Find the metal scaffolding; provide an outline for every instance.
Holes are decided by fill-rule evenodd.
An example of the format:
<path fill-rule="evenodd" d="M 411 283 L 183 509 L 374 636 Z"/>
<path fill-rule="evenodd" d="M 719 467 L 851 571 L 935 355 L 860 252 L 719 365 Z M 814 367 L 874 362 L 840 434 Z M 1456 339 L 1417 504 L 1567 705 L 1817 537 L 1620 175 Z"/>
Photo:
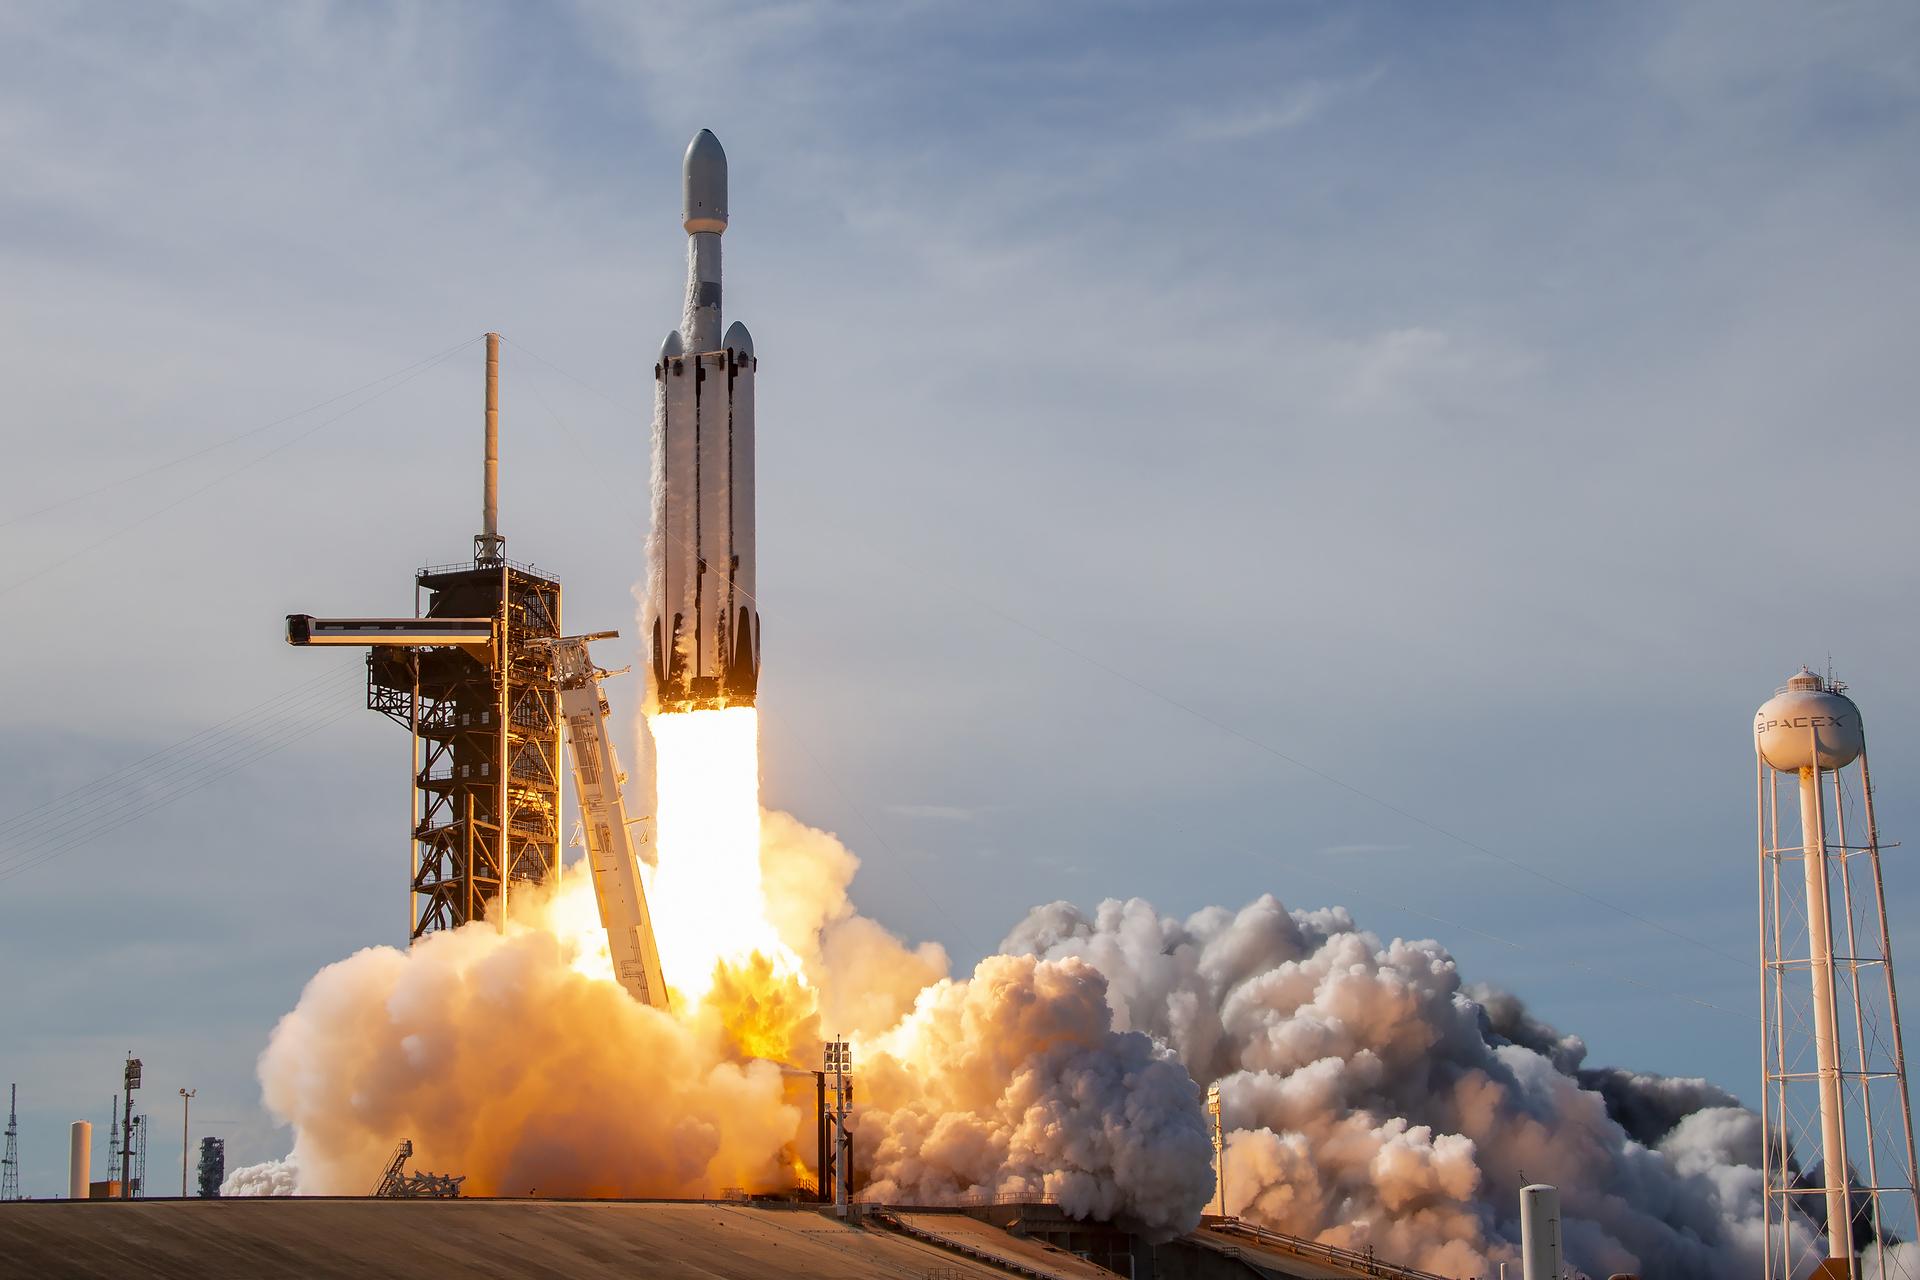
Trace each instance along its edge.
<path fill-rule="evenodd" d="M 0 1201 L 17 1200 L 21 1198 L 18 1165 L 17 1085 L 10 1085 L 10 1100 L 4 1159 L 0 1161 Z"/>
<path fill-rule="evenodd" d="M 557 873 L 560 856 L 560 721 L 550 642 L 561 636 L 561 586 L 531 566 L 501 561 L 422 568 L 416 578 L 416 616 L 424 618 L 492 618 L 496 637 L 492 661 L 464 645 L 368 650 L 368 705 L 409 730 L 413 737 L 412 870 L 410 881 L 410 939 L 484 917 L 488 899 L 510 901 L 513 882 L 540 883 Z"/>

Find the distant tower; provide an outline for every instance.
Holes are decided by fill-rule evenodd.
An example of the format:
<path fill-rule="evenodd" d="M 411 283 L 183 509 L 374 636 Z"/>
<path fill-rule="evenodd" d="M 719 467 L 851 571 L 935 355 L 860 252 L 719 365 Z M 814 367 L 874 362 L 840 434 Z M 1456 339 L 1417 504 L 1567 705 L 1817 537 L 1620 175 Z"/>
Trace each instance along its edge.
<path fill-rule="evenodd" d="M 132 1155 L 128 1162 L 130 1170 L 127 1190 L 123 1194 L 127 1196 L 144 1198 L 146 1189 L 145 1174 L 150 1134 L 149 1117 L 144 1113 L 133 1117 L 129 1126 L 129 1151 Z"/>
<path fill-rule="evenodd" d="M 120 1160 L 121 1142 L 121 1130 L 119 1106 L 119 1095 L 111 1096 L 110 1102 L 109 1147 L 106 1155 L 105 1176 L 104 1181 L 118 1186 L 122 1175 Z"/>
<path fill-rule="evenodd" d="M 210 1136 L 202 1138 L 198 1170 L 198 1193 L 201 1198 L 219 1198 L 225 1173 L 224 1140 L 219 1137 Z"/>
<path fill-rule="evenodd" d="M 1802 669 L 1755 717 L 1761 957 L 1763 986 L 1763 1129 L 1767 1280 L 1789 1280 L 1810 1270 L 1822 1277 L 1853 1276 L 1862 1257 L 1875 1257 L 1884 1276 L 1889 1242 L 1914 1239 L 1920 1226 L 1912 1124 L 1871 787 L 1860 711 L 1840 686 Z M 1780 779 L 1785 774 L 1798 794 L 1783 827 Z"/>
<path fill-rule="evenodd" d="M 4 1160 L 0 1162 L 0 1201 L 20 1200 L 21 1196 L 18 1167 L 17 1085 L 10 1085 L 10 1101 Z"/>
<path fill-rule="evenodd" d="M 136 1128 L 137 1121 L 132 1109 L 132 1093 L 142 1086 L 142 1061 L 129 1053 L 124 1065 L 123 1083 L 124 1089 L 124 1104 L 119 1114 L 121 1141 L 119 1152 L 121 1175 L 120 1198 L 133 1198 L 140 1183 L 135 1164 L 137 1160 L 143 1159 L 144 1151 L 138 1144 L 139 1132 Z"/>

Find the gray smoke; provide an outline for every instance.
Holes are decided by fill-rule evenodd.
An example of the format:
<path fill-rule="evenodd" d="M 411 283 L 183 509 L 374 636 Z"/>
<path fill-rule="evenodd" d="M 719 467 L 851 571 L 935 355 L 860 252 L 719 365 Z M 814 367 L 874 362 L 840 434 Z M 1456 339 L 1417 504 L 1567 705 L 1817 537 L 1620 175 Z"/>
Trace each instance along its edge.
<path fill-rule="evenodd" d="M 1568 1261 L 1593 1275 L 1627 1272 L 1668 1277 L 1749 1278 L 1761 1269 L 1760 1121 L 1709 1082 L 1585 1067 L 1586 1045 L 1533 1017 L 1515 996 L 1462 984 L 1454 959 L 1436 941 L 1382 940 L 1358 928 L 1344 908 L 1292 912 L 1268 895 L 1236 912 L 1212 907 L 1180 921 L 1139 900 L 1103 902 L 1091 916 L 1064 902 L 1037 908 L 1005 939 L 1003 951 L 1051 959 L 1082 958 L 1107 975 L 1116 1028 L 1143 1031 L 1169 1046 L 1201 1086 L 1220 1082 L 1228 1129 L 1227 1208 L 1282 1230 L 1447 1274 L 1476 1276 L 1517 1257 L 1517 1195 L 1525 1180 L 1560 1186 Z"/>

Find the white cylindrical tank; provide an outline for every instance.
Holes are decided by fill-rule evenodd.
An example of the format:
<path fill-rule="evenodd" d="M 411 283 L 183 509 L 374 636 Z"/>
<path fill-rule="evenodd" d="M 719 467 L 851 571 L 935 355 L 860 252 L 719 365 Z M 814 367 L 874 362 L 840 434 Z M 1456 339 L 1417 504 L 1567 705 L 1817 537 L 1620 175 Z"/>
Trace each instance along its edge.
<path fill-rule="evenodd" d="M 72 1123 L 70 1139 L 69 1198 L 75 1200 L 88 1200 L 90 1191 L 91 1148 L 92 1122 L 83 1120 Z"/>
<path fill-rule="evenodd" d="M 1563 1264 L 1560 1227 L 1560 1211 L 1557 1187 L 1546 1184 L 1532 1184 L 1520 1190 L 1521 1222 L 1521 1245 L 1524 1280 L 1560 1280 Z"/>
<path fill-rule="evenodd" d="M 1790 773 L 1814 766 L 1827 770 L 1843 768 L 1858 758 L 1864 747 L 1864 732 L 1859 709 L 1849 697 L 1828 688 L 1822 678 L 1804 669 L 1789 680 L 1787 687 L 1769 700 L 1757 711 L 1754 724 L 1755 746 L 1762 759 L 1776 771 Z"/>

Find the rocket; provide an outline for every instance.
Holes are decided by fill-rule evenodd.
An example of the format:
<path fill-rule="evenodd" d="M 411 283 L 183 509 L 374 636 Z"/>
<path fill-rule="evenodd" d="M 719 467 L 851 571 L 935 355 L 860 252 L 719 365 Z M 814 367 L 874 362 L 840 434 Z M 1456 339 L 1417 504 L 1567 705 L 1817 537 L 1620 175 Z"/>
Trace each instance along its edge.
<path fill-rule="evenodd" d="M 754 380 L 757 363 L 748 329 L 736 320 L 722 335 L 721 243 L 727 224 L 727 159 L 716 136 L 703 129 L 687 147 L 683 167 L 683 223 L 689 239 L 687 291 L 682 321 L 663 341 L 654 370 L 656 384 L 652 447 L 653 501 L 643 625 L 649 643 L 653 706 L 663 713 L 754 704 L 761 654 L 755 575 L 754 470 Z"/>

